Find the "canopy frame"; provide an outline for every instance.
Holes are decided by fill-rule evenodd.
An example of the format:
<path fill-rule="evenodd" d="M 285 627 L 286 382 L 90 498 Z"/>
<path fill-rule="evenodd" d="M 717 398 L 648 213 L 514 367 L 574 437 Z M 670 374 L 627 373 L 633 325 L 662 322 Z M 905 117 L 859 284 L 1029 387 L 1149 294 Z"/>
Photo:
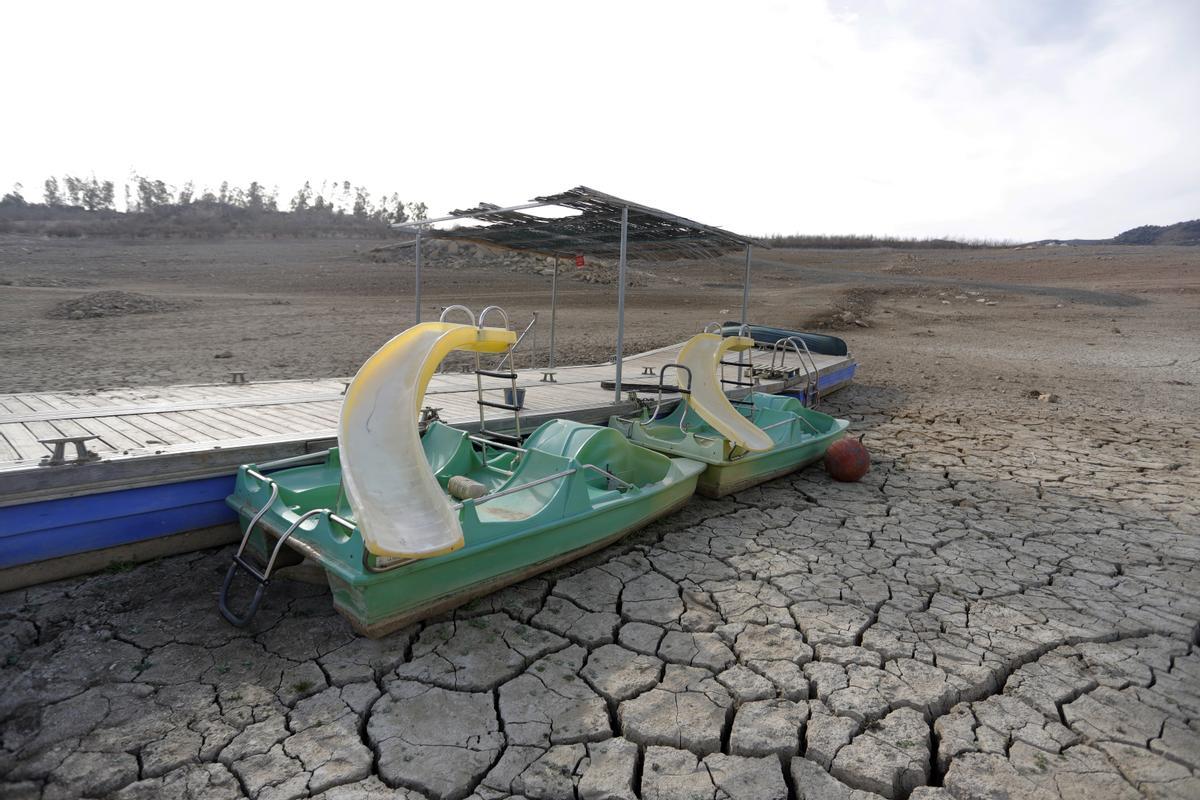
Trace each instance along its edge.
<path fill-rule="evenodd" d="M 758 240 L 580 186 L 560 193 L 535 198 L 529 202 L 503 207 L 483 202 L 473 208 L 456 210 L 445 216 L 393 224 L 394 228 L 414 232 L 416 322 L 421 322 L 422 240 L 428 238 L 472 242 L 553 259 L 549 369 L 554 369 L 558 268 L 558 258 L 585 255 L 618 258 L 618 288 L 614 403 L 621 401 L 626 291 L 630 248 L 642 259 L 665 260 L 719 256 L 745 249 L 745 266 L 740 323 L 747 324 L 751 281 L 752 249 Z M 566 217 L 544 217 L 526 213 L 534 209 L 554 206 L 577 212 Z M 487 223 L 477 227 L 433 228 L 434 224 L 471 220 Z"/>

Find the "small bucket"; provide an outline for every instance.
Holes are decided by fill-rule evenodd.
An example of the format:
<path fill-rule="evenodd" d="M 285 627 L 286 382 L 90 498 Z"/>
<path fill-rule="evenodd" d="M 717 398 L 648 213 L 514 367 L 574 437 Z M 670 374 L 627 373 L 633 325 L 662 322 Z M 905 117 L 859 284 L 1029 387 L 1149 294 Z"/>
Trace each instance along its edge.
<path fill-rule="evenodd" d="M 517 388 L 515 392 L 515 400 L 513 388 L 504 388 L 504 400 L 505 404 L 517 407 L 519 409 L 523 408 L 526 388 Z"/>

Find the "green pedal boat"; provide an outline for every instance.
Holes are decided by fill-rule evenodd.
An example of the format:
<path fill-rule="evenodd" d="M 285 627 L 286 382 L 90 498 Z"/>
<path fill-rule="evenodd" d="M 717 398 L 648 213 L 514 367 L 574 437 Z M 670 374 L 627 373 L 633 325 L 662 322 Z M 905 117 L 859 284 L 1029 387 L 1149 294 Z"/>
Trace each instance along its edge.
<path fill-rule="evenodd" d="M 707 497 L 718 498 L 794 471 L 821 459 L 829 446 L 843 435 L 849 423 L 806 407 L 795 397 L 752 392 L 732 403 L 724 392 L 724 385 L 748 386 L 754 382 L 742 380 L 742 375 L 753 375 L 752 366 L 729 359 L 729 352 L 748 351 L 754 344 L 749 338 L 705 333 L 693 337 L 680 353 L 680 363 L 665 366 L 688 376 L 688 387 L 682 390 L 683 399 L 666 416 L 659 416 L 661 402 L 633 417 L 612 416 L 609 425 L 637 444 L 662 453 L 703 462 L 707 466 L 698 483 L 697 492 Z M 722 366 L 739 366 L 738 379 L 723 379 Z"/>
<path fill-rule="evenodd" d="M 245 625 L 258 607 L 273 570 L 301 556 L 324 570 L 336 607 L 362 635 L 379 636 L 601 548 L 687 503 L 705 466 L 694 460 L 666 456 L 636 445 L 613 429 L 560 419 L 545 422 L 525 439 L 486 431 L 474 435 L 431 420 L 420 433 L 417 417 L 430 375 L 449 351 L 502 352 L 514 342 L 511 330 L 481 326 L 475 326 L 425 322 L 396 337 L 367 361 L 348 389 L 339 424 L 339 447 L 318 455 L 241 468 L 228 503 L 239 515 L 246 533 L 220 592 L 220 611 L 233 625 Z M 240 569 L 259 583 L 247 610 L 240 614 L 229 609 L 229 588 Z M 511 373 L 476 369 L 481 375 L 509 378 Z"/>

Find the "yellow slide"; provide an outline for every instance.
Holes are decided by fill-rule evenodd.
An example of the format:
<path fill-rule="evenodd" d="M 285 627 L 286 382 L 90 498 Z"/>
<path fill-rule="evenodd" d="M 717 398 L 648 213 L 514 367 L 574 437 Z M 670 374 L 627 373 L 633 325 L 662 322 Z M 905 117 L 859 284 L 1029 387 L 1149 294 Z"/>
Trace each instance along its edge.
<path fill-rule="evenodd" d="M 730 441 L 748 451 L 769 451 L 775 444 L 770 436 L 739 413 L 727 397 L 720 382 L 720 363 L 727 353 L 747 350 L 753 346 L 753 339 L 746 337 L 723 337 L 717 334 L 703 333 L 694 336 L 686 343 L 679 355 L 679 363 L 690 370 L 692 383 L 687 401 L 692 409 L 709 425 Z"/>
<path fill-rule="evenodd" d="M 507 329 L 438 322 L 417 324 L 391 339 L 365 362 L 348 388 L 341 411 L 338 434 L 343 486 L 368 550 L 375 555 L 394 557 L 427 557 L 455 550 L 464 545 L 460 521 L 426 461 L 418 428 L 418 416 L 430 378 L 443 359 L 454 349 L 499 354 L 516 341 L 516 333 Z"/>

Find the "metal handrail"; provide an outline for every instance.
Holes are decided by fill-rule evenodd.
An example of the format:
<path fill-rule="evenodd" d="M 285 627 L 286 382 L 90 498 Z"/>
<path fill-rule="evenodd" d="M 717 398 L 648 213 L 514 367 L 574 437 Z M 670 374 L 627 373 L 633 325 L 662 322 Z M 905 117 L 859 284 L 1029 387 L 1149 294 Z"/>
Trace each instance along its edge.
<path fill-rule="evenodd" d="M 256 464 L 257 470 L 278 469 L 286 467 L 305 465 L 309 462 L 315 462 L 327 458 L 332 449 L 325 450 L 308 453 Z M 266 481 L 270 479 L 257 472 L 252 468 L 248 468 L 246 472 Z"/>
<path fill-rule="evenodd" d="M 469 440 L 483 445 L 519 453 L 524 454 L 529 452 L 527 448 L 517 447 L 519 446 L 508 445 L 478 436 L 468 435 Z"/>
<path fill-rule="evenodd" d="M 482 497 L 451 505 L 454 510 L 461 510 L 468 501 L 475 506 L 481 505 L 496 499 L 523 491 L 536 486 L 574 474 L 578 469 L 570 468 L 523 484 L 486 495 Z"/>
<path fill-rule="evenodd" d="M 659 373 L 658 390 L 654 412 L 645 420 L 640 423 L 644 426 L 656 418 L 661 408 L 663 397 L 663 380 L 668 369 L 673 368 L 677 371 L 686 372 L 688 381 L 686 390 L 682 391 L 684 395 L 679 402 L 686 405 L 687 397 L 691 392 L 693 381 L 693 374 L 687 366 L 676 363 L 668 363 L 661 367 Z M 685 433 L 684 424 L 687 414 L 686 409 L 680 417 L 679 426 L 681 433 Z"/>
<path fill-rule="evenodd" d="M 506 361 L 510 361 L 510 368 L 515 372 L 515 351 L 521 344 L 525 338 L 534 328 L 538 320 L 537 312 L 535 311 L 530 322 L 520 334 L 517 339 L 501 358 L 494 364 L 494 369 L 498 370 L 503 366 Z"/>
<path fill-rule="evenodd" d="M 254 528 L 278 498 L 279 490 L 278 484 L 273 480 L 252 468 L 246 468 L 246 474 L 251 476 L 269 485 L 271 490 L 270 497 L 252 518 L 244 534 L 240 545 L 235 555 L 235 559 L 241 556 L 248 542 L 250 535 Z"/>
<path fill-rule="evenodd" d="M 329 513 L 329 520 L 347 529 L 351 532 L 357 529 L 357 524 L 348 520 L 341 516 L 331 511 Z"/>
<path fill-rule="evenodd" d="M 771 369 L 785 373 L 786 357 L 786 350 L 789 345 L 796 354 L 800 363 L 806 374 L 805 404 L 812 409 L 819 401 L 819 369 L 807 344 L 801 337 L 790 336 L 776 340 L 772 351 Z M 776 360 L 778 356 L 778 367 L 776 367 Z M 805 355 L 808 359 L 807 365 L 805 361 Z"/>
<path fill-rule="evenodd" d="M 609 471 L 592 464 L 582 464 L 581 467 L 587 469 L 597 472 L 611 480 L 621 484 L 623 489 L 634 488 L 634 484 L 624 480 Z"/>
<path fill-rule="evenodd" d="M 507 312 L 499 306 L 493 305 L 484 308 L 479 315 L 477 327 L 481 328 L 485 327 L 484 322 L 488 313 L 494 311 L 499 313 L 502 317 L 504 321 L 504 329 L 509 330 L 511 326 Z"/>
<path fill-rule="evenodd" d="M 467 306 L 459 304 L 456 304 L 445 307 L 442 311 L 439 317 L 439 322 L 444 322 L 450 311 L 460 310 L 464 312 L 469 316 L 472 326 L 476 326 L 476 319 L 474 313 Z"/>
<path fill-rule="evenodd" d="M 769 430 L 784 425 L 790 424 L 796 421 L 801 422 L 811 429 L 813 433 L 820 434 L 820 430 L 805 418 L 798 415 L 793 415 L 791 419 L 782 420 L 771 424 L 761 428 L 764 431 Z"/>

